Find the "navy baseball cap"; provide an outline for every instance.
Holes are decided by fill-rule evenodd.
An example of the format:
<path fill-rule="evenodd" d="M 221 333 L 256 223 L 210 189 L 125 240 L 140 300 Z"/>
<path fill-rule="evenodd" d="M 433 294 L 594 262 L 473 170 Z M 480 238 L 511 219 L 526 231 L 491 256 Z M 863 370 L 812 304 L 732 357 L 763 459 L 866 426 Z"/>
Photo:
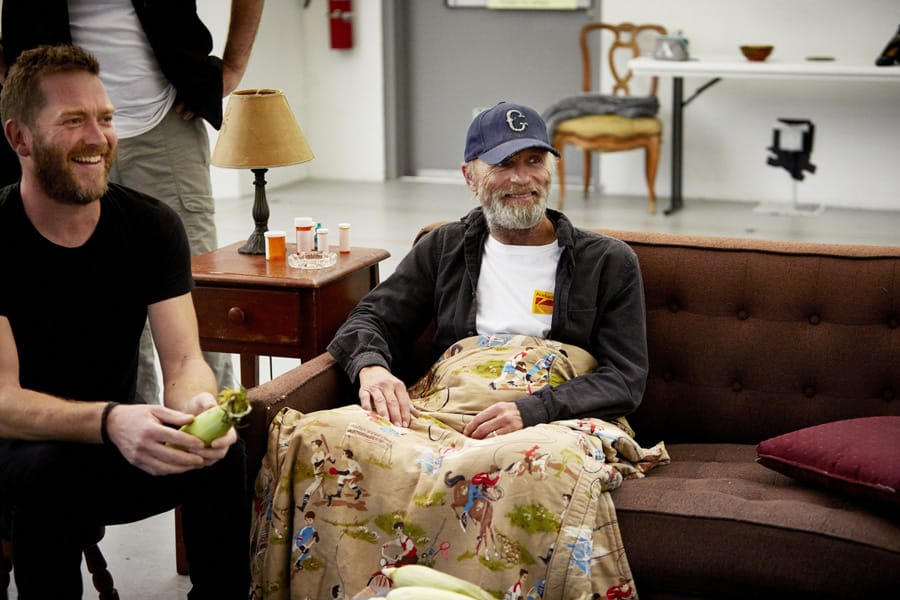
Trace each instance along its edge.
<path fill-rule="evenodd" d="M 560 155 L 550 143 L 545 123 L 538 112 L 526 106 L 504 102 L 500 102 L 491 108 L 483 111 L 474 117 L 468 129 L 465 150 L 465 162 L 478 159 L 492 165 L 499 164 L 513 155 L 528 148 L 542 148 L 558 156 Z"/>

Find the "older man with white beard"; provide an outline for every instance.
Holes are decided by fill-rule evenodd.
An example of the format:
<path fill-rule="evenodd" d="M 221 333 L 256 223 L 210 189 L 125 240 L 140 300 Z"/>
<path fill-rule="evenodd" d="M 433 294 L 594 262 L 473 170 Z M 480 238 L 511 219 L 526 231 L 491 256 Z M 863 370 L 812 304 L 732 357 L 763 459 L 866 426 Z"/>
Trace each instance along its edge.
<path fill-rule="evenodd" d="M 547 385 L 513 402 L 497 402 L 474 416 L 462 433 L 475 439 L 510 433 L 531 425 L 569 418 L 616 418 L 632 412 L 641 401 L 648 370 L 643 286 L 637 258 L 627 245 L 616 239 L 575 228 L 564 214 L 548 208 L 552 169 L 557 153 L 549 141 L 545 124 L 535 109 L 503 101 L 476 116 L 468 128 L 462 174 L 481 205 L 458 221 L 442 225 L 421 238 L 392 274 L 361 301 L 327 348 L 359 388 L 360 406 L 405 427 L 413 414 L 406 385 L 419 375 L 415 369 L 434 359 L 460 339 L 476 335 L 523 334 L 576 345 L 589 351 L 599 363 L 594 371 L 553 387 Z M 435 328 L 428 357 L 418 357 L 412 347 L 433 320 Z"/>

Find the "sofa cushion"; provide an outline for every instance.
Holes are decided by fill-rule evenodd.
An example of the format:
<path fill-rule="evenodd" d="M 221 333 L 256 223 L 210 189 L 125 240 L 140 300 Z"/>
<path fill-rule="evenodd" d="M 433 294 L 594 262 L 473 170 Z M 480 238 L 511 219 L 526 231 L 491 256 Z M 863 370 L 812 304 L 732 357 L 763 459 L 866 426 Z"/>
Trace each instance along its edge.
<path fill-rule="evenodd" d="M 646 445 L 662 439 L 669 443 L 736 443 L 751 444 L 801 428 L 839 420 L 882 415 L 900 416 L 900 276 L 900 246 L 882 247 L 676 235 L 653 232 L 606 232 L 626 241 L 639 257 L 645 291 L 650 372 L 643 401 L 629 420 Z"/>
<path fill-rule="evenodd" d="M 809 486 L 757 464 L 755 444 L 667 444 L 672 463 L 654 470 L 642 479 L 627 481 L 612 494 L 627 555 L 642 599 L 669 597 L 674 593 L 704 597 L 737 598 L 786 597 L 844 598 L 850 589 L 854 597 L 890 597 L 889 590 L 900 589 L 900 517 L 893 505 L 865 505 L 862 501 Z"/>
<path fill-rule="evenodd" d="M 900 504 L 900 417 L 884 416 L 843 420 L 806 428 L 765 440 L 757 446 L 758 463 L 783 474 L 853 496 Z"/>

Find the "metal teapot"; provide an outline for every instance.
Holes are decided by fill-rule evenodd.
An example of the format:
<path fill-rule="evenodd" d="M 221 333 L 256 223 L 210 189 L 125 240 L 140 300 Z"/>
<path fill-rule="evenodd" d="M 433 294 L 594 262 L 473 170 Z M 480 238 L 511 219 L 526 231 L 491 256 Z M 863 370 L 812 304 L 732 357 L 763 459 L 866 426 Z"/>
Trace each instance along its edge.
<path fill-rule="evenodd" d="M 654 53 L 654 58 L 661 60 L 685 61 L 689 59 L 688 40 L 679 32 L 674 35 L 662 35 L 657 38 Z"/>

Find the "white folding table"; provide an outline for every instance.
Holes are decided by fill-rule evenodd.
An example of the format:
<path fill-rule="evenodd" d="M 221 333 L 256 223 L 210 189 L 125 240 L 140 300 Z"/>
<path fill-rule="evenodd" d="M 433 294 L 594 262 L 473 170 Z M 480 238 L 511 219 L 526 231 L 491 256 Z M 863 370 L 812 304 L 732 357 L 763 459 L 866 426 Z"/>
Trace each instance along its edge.
<path fill-rule="evenodd" d="M 873 63 L 868 65 L 837 60 L 821 60 L 809 59 L 792 61 L 775 59 L 757 62 L 749 61 L 741 57 L 700 57 L 685 61 L 658 60 L 650 57 L 639 57 L 629 61 L 628 66 L 635 75 L 673 77 L 671 142 L 672 158 L 671 191 L 669 208 L 664 211 L 667 215 L 681 209 L 683 205 L 682 188 L 682 172 L 683 108 L 701 93 L 724 78 L 801 79 L 864 81 L 889 81 L 900 82 L 900 65 L 877 67 Z M 701 85 L 687 100 L 683 96 L 685 77 L 709 78 L 707 82 Z"/>

